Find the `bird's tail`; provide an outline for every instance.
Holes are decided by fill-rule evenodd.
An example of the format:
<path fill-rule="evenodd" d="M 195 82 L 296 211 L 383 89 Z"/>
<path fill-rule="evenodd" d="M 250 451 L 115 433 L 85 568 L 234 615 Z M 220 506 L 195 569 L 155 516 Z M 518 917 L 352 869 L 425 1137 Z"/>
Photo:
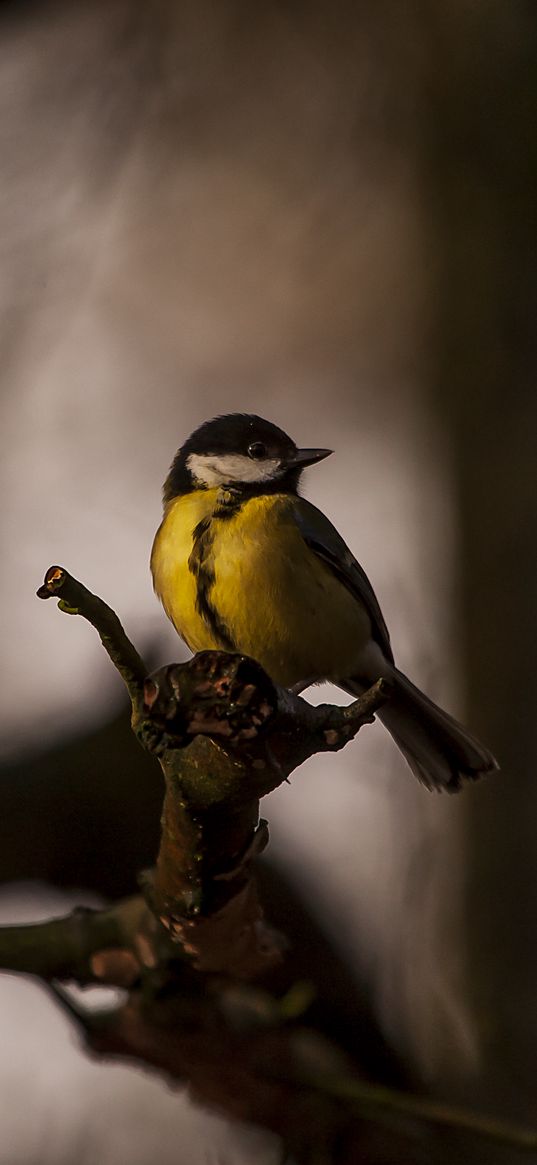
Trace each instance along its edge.
<path fill-rule="evenodd" d="M 459 723 L 427 697 L 398 669 L 390 667 L 389 679 L 393 686 L 393 694 L 377 714 L 387 729 L 415 775 L 430 789 L 446 789 L 451 792 L 458 790 L 464 780 L 472 780 L 499 768 L 493 754 L 487 749 Z"/>

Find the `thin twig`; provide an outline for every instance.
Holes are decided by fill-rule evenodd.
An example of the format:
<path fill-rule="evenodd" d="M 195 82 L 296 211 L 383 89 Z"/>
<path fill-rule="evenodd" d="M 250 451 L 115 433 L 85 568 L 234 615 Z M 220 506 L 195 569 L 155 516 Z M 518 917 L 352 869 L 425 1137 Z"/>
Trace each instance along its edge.
<path fill-rule="evenodd" d="M 343 1108 L 355 1111 L 357 1115 L 384 1123 L 396 1115 L 462 1132 L 522 1151 L 537 1151 L 537 1131 L 391 1089 L 368 1084 L 351 1075 L 318 1073 L 307 1069 L 302 1051 L 297 1061 L 294 1048 L 302 1042 L 296 1028 L 283 1022 L 282 1007 L 268 994 L 256 988 L 253 1007 L 250 988 L 234 988 L 229 1039 L 234 1048 L 234 1066 L 240 1071 L 239 1057 L 244 1054 L 245 1064 L 253 1074 L 250 1091 L 255 1094 L 255 1065 L 268 1082 L 272 1077 L 269 1058 L 255 1057 L 250 1065 L 252 1051 L 243 1038 L 236 1038 L 242 1027 L 241 1015 L 244 1007 L 246 1030 L 251 1030 L 252 1049 L 263 1036 L 287 1049 L 285 1060 L 288 1071 L 283 1069 L 280 1056 L 274 1085 L 313 1090 L 327 1100 L 337 1100 Z M 131 898 L 106 911 L 79 910 L 66 917 L 37 924 L 0 928 L 0 965 L 2 969 L 36 975 L 46 981 L 75 979 L 80 983 L 113 983 L 118 986 L 130 986 L 120 955 L 141 954 L 138 940 L 147 907 L 140 898 Z M 79 1009 L 61 989 L 54 988 L 59 1001 L 77 1021 L 94 1050 L 105 1056 L 112 1053 L 138 1058 L 182 1080 L 188 1068 L 188 1056 L 211 1063 L 210 1049 L 214 1046 L 215 1059 L 221 1063 L 222 1011 L 215 1023 L 215 996 L 193 996 L 191 1020 L 197 1014 L 198 1037 L 189 1029 L 188 1037 L 164 1021 L 163 1013 L 174 1005 L 169 994 L 154 1001 L 154 1032 L 147 1002 L 139 1014 L 122 1006 L 97 1017 Z M 110 952 L 114 977 L 96 973 L 95 954 Z M 185 987 L 188 981 L 178 977 L 177 986 L 186 1006 Z M 224 1073 L 221 1095 L 225 1096 L 226 1082 Z M 129 1015 L 129 1023 L 125 1026 L 123 1015 Z"/>
<path fill-rule="evenodd" d="M 303 1081 L 315 1086 L 325 1095 L 329 1095 L 345 1103 L 350 1103 L 360 1114 L 383 1119 L 383 1114 L 397 1114 L 423 1122 L 452 1129 L 458 1132 L 464 1132 L 524 1151 L 537 1151 L 537 1131 L 446 1104 L 391 1089 L 365 1084 L 353 1077 L 342 1077 L 318 1076 L 306 1073 Z"/>
<path fill-rule="evenodd" d="M 37 590 L 37 596 L 42 599 L 54 597 L 59 600 L 59 609 L 66 613 L 80 615 L 94 626 L 109 657 L 122 678 L 128 691 L 134 712 L 137 713 L 143 700 L 143 684 L 148 670 L 142 658 L 127 636 L 116 613 L 100 598 L 92 593 L 81 583 L 60 566 L 52 566 L 47 570 L 43 585 Z"/>
<path fill-rule="evenodd" d="M 322 1075 L 297 1049 L 297 1028 L 287 1027 L 282 1016 L 267 1025 L 266 1017 L 278 1010 L 277 1000 L 260 991 L 262 1025 L 251 1030 L 251 999 L 246 998 L 247 1026 L 234 1029 L 218 1002 L 218 995 L 195 988 L 192 965 L 237 979 L 253 979 L 268 966 L 250 864 L 267 840 L 266 826 L 258 827 L 258 799 L 279 785 L 289 773 L 315 752 L 340 750 L 390 696 L 389 684 L 381 680 L 345 709 L 329 705 L 313 706 L 274 684 L 253 660 L 222 653 L 204 653 L 184 665 L 171 665 L 146 681 L 146 667 L 112 610 L 61 567 L 51 567 L 38 594 L 40 598 L 58 597 L 61 610 L 82 615 L 96 628 L 107 653 L 126 684 L 133 706 L 135 727 L 145 746 L 156 751 L 166 778 L 166 796 L 161 843 L 155 874 L 148 879 L 147 903 L 139 896 L 101 912 L 77 911 L 70 917 L 32 926 L 0 928 L 0 967 L 38 975 L 45 980 L 74 978 L 81 982 L 105 982 L 129 987 L 146 972 L 167 985 L 163 995 L 131 990 L 128 1003 L 107 1016 L 106 1024 L 86 1033 L 90 1047 L 102 1055 L 116 1054 L 140 1060 L 178 1079 L 189 1079 L 199 1097 L 245 1119 L 257 1120 L 285 1136 L 290 1130 L 282 1115 L 296 1109 L 297 1127 L 304 1130 L 319 1108 L 337 1135 L 342 1113 L 389 1124 L 396 1115 L 474 1135 L 524 1151 L 537 1151 L 537 1132 L 435 1102 L 366 1083 L 335 1068 Z M 268 953 L 268 964 L 278 955 L 277 944 Z"/>
<path fill-rule="evenodd" d="M 45 980 L 56 979 L 75 979 L 82 984 L 111 981 L 107 973 L 109 961 L 98 957 L 104 952 L 121 953 L 121 958 L 115 957 L 114 968 L 121 980 L 116 985 L 125 985 L 126 978 L 132 981 L 133 974 L 139 975 L 141 962 L 138 937 L 151 917 L 142 896 L 134 896 L 117 903 L 109 909 L 101 911 L 77 908 L 68 916 L 39 923 L 0 927 L 0 967 L 5 970 L 36 975 Z M 130 952 L 134 957 L 136 965 L 128 957 Z"/>

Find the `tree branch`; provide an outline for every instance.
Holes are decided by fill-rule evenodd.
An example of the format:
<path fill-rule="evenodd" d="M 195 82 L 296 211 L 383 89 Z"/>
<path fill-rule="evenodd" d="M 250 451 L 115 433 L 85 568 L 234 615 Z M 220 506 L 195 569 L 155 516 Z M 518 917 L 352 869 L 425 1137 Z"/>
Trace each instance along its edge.
<path fill-rule="evenodd" d="M 322 1092 L 349 1104 L 363 1115 L 383 1119 L 382 1113 L 388 1118 L 391 1113 L 444 1128 L 462 1132 L 522 1151 L 537 1152 L 537 1131 L 476 1113 L 457 1107 L 386 1088 L 369 1085 L 349 1076 L 309 1076 L 310 1081 Z M 308 1073 L 304 1072 L 304 1082 L 308 1077 Z"/>
<path fill-rule="evenodd" d="M 272 682 L 257 662 L 243 656 L 216 652 L 201 652 L 186 664 L 166 666 L 146 681 L 144 712 L 154 732 L 145 734 L 146 745 L 159 753 L 166 783 L 161 841 L 150 901 L 169 932 L 190 951 L 199 969 L 231 973 L 237 977 L 249 979 L 266 972 L 281 956 L 282 943 L 264 924 L 251 871 L 252 861 L 268 842 L 268 829 L 264 821 L 259 827 L 259 799 L 280 785 L 294 769 L 315 752 L 337 750 L 350 740 L 388 696 L 388 686 L 382 680 L 347 709 L 324 705 L 316 708 Z"/>
<path fill-rule="evenodd" d="M 82 983 L 108 983 L 129 988 L 128 1002 L 103 1015 L 85 1011 L 57 990 L 94 1053 L 143 1061 L 174 1079 L 187 1080 L 198 1099 L 238 1118 L 255 1122 L 279 1133 L 298 1160 L 337 1159 L 339 1165 L 351 1165 L 363 1155 L 363 1120 L 392 1125 L 395 1116 L 459 1130 L 522 1150 L 537 1150 L 537 1133 L 367 1083 L 356 1077 L 341 1052 L 317 1033 L 287 1019 L 293 1009 L 253 984 L 282 957 L 282 943 L 263 921 L 251 867 L 269 839 L 266 822 L 259 820 L 259 799 L 278 786 L 314 752 L 342 749 L 391 694 L 383 679 L 348 707 L 314 706 L 274 684 L 256 662 L 240 655 L 205 651 L 183 665 L 170 665 L 147 677 L 145 666 L 112 610 L 61 567 L 51 567 L 38 594 L 40 598 L 58 597 L 62 611 L 80 614 L 96 627 L 107 653 L 124 680 L 131 699 L 134 730 L 142 746 L 158 757 L 166 783 L 160 847 L 154 871 L 143 875 L 143 895 L 124 900 L 104 912 L 76 911 L 69 917 L 31 926 L 0 928 L 0 966 L 37 975 L 48 982 L 73 978 Z"/>
<path fill-rule="evenodd" d="M 147 669 L 142 658 L 128 638 L 115 612 L 101 599 L 90 591 L 63 568 L 59 566 L 51 566 L 46 572 L 43 585 L 36 592 L 40 599 L 58 598 L 60 610 L 66 613 L 81 615 L 94 626 L 109 657 L 121 676 L 129 693 L 134 713 L 136 713 L 143 698 L 143 687 Z"/>
<path fill-rule="evenodd" d="M 259 821 L 259 799 L 280 785 L 296 767 L 317 751 L 338 751 L 355 735 L 389 696 L 389 685 L 382 679 L 348 707 L 325 705 L 315 707 L 272 682 L 259 664 L 247 657 L 232 653 L 202 652 L 184 664 L 170 664 L 147 678 L 144 662 L 127 637 L 115 612 L 60 566 L 49 567 L 37 596 L 58 598 L 61 611 L 80 614 L 95 626 L 110 658 L 126 684 L 131 699 L 133 728 L 142 747 L 158 756 L 166 786 L 162 820 L 161 843 L 154 872 L 144 875 L 143 886 L 149 906 L 177 947 L 188 953 L 197 969 L 251 979 L 266 973 L 281 957 L 283 942 L 264 922 L 252 870 L 252 863 L 268 842 L 268 825 Z"/>
<path fill-rule="evenodd" d="M 149 935 L 155 931 L 155 923 L 142 896 L 134 896 L 116 904 L 108 910 L 100 911 L 78 908 L 68 916 L 42 923 L 0 927 L 0 967 L 5 970 L 36 975 L 46 980 L 57 979 L 74 979 L 81 984 L 109 982 L 117 986 L 129 986 L 140 977 L 140 970 L 148 960 L 148 952 L 152 946 Z"/>
<path fill-rule="evenodd" d="M 169 982 L 164 997 L 132 989 L 128 1003 L 114 1010 L 96 1013 L 77 1003 L 75 1010 L 68 995 L 55 991 L 59 1002 L 68 1010 L 95 1055 L 141 1060 L 176 1080 L 187 1080 L 196 1097 L 240 1119 L 261 1123 L 283 1137 L 300 1155 L 301 1129 L 335 1142 L 346 1127 L 346 1156 L 338 1159 L 352 1163 L 362 1136 L 361 1126 L 354 1127 L 352 1117 L 390 1124 L 396 1116 L 462 1132 L 522 1151 L 537 1151 L 537 1132 L 395 1090 L 373 1086 L 354 1076 L 338 1050 L 316 1032 L 286 1021 L 287 1004 L 254 987 L 225 985 L 218 993 L 198 992 L 185 964 L 176 969 L 176 992 L 170 995 Z M 146 973 L 150 983 L 158 964 L 158 941 L 144 899 L 134 896 L 106 911 L 77 910 L 68 917 L 38 924 L 0 928 L 0 965 L 3 969 L 36 975 L 47 981 L 75 979 L 79 983 L 106 983 L 130 989 Z"/>

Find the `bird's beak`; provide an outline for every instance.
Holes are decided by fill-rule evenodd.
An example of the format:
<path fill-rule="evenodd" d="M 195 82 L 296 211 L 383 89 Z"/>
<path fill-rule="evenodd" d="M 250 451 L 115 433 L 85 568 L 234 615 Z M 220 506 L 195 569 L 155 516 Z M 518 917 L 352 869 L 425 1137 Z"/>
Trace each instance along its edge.
<path fill-rule="evenodd" d="M 301 449 L 297 450 L 293 457 L 289 459 L 289 467 L 302 469 L 308 466 L 321 461 L 333 453 L 333 450 L 320 448 L 321 449 L 310 448 L 308 449 Z"/>

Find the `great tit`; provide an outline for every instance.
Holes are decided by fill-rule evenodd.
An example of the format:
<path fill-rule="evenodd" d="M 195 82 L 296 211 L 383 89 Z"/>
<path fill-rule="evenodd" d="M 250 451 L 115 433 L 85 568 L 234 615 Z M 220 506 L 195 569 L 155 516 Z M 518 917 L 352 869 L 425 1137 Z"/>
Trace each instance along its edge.
<path fill-rule="evenodd" d="M 277 683 L 298 690 L 327 679 L 355 697 L 382 676 L 390 680 L 393 694 L 378 714 L 413 772 L 429 788 L 457 790 L 464 778 L 473 779 L 498 767 L 492 754 L 460 724 L 423 694 L 395 665 L 388 630 L 370 582 L 337 531 L 323 513 L 297 493 L 301 471 L 329 456 L 329 449 L 300 449 L 279 427 L 255 415 L 230 414 L 203 423 L 179 449 L 164 485 L 164 517 L 156 535 L 150 560 L 155 589 L 173 625 L 192 651 L 213 649 L 244 653 L 256 659 Z"/>

